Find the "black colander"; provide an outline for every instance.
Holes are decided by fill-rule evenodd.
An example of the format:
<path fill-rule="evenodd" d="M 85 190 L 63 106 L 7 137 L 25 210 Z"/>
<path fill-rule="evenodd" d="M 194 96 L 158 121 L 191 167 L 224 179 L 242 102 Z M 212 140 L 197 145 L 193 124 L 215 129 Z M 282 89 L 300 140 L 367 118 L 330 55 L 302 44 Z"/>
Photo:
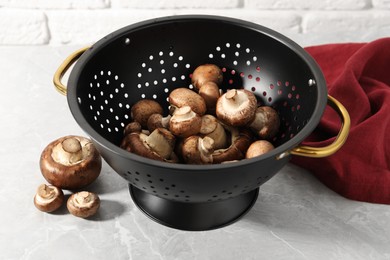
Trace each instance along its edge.
<path fill-rule="evenodd" d="M 231 18 L 211 16 L 176 16 L 150 20 L 128 26 L 106 36 L 91 47 L 79 51 L 68 57 L 55 74 L 55 84 L 62 93 L 67 93 L 68 104 L 75 119 L 80 126 L 90 137 L 107 163 L 129 183 L 131 195 L 136 205 L 151 218 L 167 226 L 187 230 L 206 230 L 222 227 L 237 220 L 247 212 L 257 199 L 259 187 L 281 169 L 289 160 L 292 154 L 315 157 L 326 156 L 336 151 L 344 142 L 349 132 L 349 117 L 343 106 L 336 100 L 328 96 L 324 77 L 315 61 L 298 45 L 281 34 L 259 25 Z M 242 88 L 250 90 L 257 96 L 259 105 L 273 106 L 278 112 L 281 120 L 280 132 L 272 141 L 276 148 L 263 156 L 232 163 L 213 165 L 197 165 L 175 164 L 151 160 L 128 152 L 119 147 L 125 125 L 131 121 L 129 110 L 139 99 L 152 99 L 161 103 L 168 113 L 168 94 L 174 89 L 180 87 L 191 87 L 191 74 L 196 67 L 206 63 L 214 63 L 222 69 L 224 78 L 223 89 Z M 339 113 L 344 125 L 334 144 L 321 148 L 298 146 L 317 126 L 328 102 Z M 62 76 L 72 63 L 77 61 L 69 77 L 67 89 L 61 84 Z"/>

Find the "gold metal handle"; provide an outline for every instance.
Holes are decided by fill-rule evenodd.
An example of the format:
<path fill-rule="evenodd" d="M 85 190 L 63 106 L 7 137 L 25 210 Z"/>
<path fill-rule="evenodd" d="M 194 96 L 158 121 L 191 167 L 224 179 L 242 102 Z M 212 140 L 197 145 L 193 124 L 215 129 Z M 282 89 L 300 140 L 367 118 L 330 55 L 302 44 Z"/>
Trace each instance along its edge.
<path fill-rule="evenodd" d="M 328 96 L 328 105 L 332 107 L 336 111 L 340 117 L 342 121 L 342 125 L 339 133 L 334 142 L 328 146 L 322 147 L 299 146 L 294 148 L 290 151 L 291 154 L 296 155 L 307 157 L 317 158 L 326 157 L 333 154 L 341 148 L 345 142 L 348 136 L 350 128 L 350 119 L 349 114 L 345 107 L 337 100 L 329 95 Z"/>
<path fill-rule="evenodd" d="M 64 75 L 70 67 L 71 65 L 75 63 L 80 56 L 88 49 L 91 48 L 88 46 L 76 51 L 67 57 L 59 67 L 55 73 L 53 78 L 53 82 L 55 86 L 55 87 L 61 94 L 66 95 L 67 93 L 67 88 L 61 81 Z"/>

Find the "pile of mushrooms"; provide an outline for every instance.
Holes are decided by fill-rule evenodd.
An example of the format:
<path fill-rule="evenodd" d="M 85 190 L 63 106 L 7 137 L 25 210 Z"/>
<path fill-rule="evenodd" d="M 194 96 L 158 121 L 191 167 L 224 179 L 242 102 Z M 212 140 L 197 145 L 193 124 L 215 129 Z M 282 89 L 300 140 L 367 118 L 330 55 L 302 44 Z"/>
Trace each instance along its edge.
<path fill-rule="evenodd" d="M 46 146 L 41 154 L 40 161 L 40 168 L 43 176 L 51 185 L 41 184 L 38 188 L 34 200 L 34 205 L 40 210 L 44 212 L 52 212 L 58 209 L 63 205 L 65 198 L 62 189 L 71 190 L 78 190 L 86 187 L 96 180 L 100 174 L 102 163 L 101 156 L 91 141 L 87 138 L 79 136 L 65 136 L 55 140 Z M 96 194 L 86 191 L 80 191 L 71 195 L 67 201 L 67 208 L 71 214 L 79 217 L 86 218 L 95 214 L 99 208 L 100 200 Z"/>
<path fill-rule="evenodd" d="M 256 157 L 271 151 L 274 147 L 270 141 L 275 137 L 279 129 L 280 123 L 277 111 L 269 106 L 258 106 L 257 99 L 253 92 L 243 89 L 231 89 L 224 93 L 221 88 L 223 80 L 223 74 L 220 68 L 213 64 L 205 64 L 198 67 L 193 71 L 192 78 L 193 90 L 189 88 L 177 88 L 170 92 L 168 100 L 170 105 L 168 115 L 164 116 L 162 107 L 158 102 L 148 99 L 143 99 L 135 103 L 131 109 L 131 115 L 132 121 L 124 128 L 124 136 L 120 145 L 125 150 L 147 158 L 166 162 L 196 164 L 215 164 L 229 162 Z"/>

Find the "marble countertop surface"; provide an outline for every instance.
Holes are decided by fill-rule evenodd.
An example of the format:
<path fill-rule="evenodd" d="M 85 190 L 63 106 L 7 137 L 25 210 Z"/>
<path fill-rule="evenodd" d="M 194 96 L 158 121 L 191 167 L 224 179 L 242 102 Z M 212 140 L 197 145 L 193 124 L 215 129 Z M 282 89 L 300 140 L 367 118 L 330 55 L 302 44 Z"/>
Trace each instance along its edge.
<path fill-rule="evenodd" d="M 39 184 L 45 183 L 39 169 L 39 157 L 44 147 L 53 140 L 69 134 L 84 134 L 71 115 L 66 98 L 53 89 L 52 80 L 54 72 L 65 57 L 81 46 L 17 46 L 13 47 L 0 47 L 0 115 L 1 119 L 0 136 L 0 259 L 189 259 L 365 259 L 390 259 L 390 206 L 351 201 L 336 194 L 319 182 L 308 171 L 288 163 L 279 173 L 261 187 L 259 196 L 252 210 L 236 223 L 216 230 L 199 232 L 181 231 L 163 226 L 149 219 L 135 206 L 129 194 L 127 183 L 104 162 L 100 177 L 88 189 L 97 193 L 101 199 L 101 207 L 97 215 L 90 219 L 75 218 L 63 207 L 55 213 L 49 214 L 38 211 L 33 204 L 33 197 Z M 337 41 L 336 36 L 304 38 L 296 36 L 295 40 L 303 46 Z M 353 41 L 361 39 L 344 37 L 343 41 Z M 372 41 L 377 36 L 371 35 Z"/>

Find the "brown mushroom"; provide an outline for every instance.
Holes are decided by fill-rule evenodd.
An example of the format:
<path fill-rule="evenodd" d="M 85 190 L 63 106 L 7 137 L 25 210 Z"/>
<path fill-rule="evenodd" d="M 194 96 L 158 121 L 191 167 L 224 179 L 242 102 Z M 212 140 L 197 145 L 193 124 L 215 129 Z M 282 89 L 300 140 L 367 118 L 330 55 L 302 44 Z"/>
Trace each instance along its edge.
<path fill-rule="evenodd" d="M 216 107 L 216 115 L 220 120 L 228 125 L 236 127 L 242 126 L 246 125 L 253 120 L 257 106 L 257 100 L 254 94 L 250 91 L 243 89 L 231 89 L 220 97 L 217 102 Z"/>
<path fill-rule="evenodd" d="M 213 64 L 205 64 L 197 67 L 194 71 L 192 75 L 192 83 L 195 88 L 199 90 L 205 82 L 213 82 L 220 86 L 223 80 L 223 75 L 222 71 L 217 65 Z"/>
<path fill-rule="evenodd" d="M 231 137 L 230 146 L 226 148 L 222 149 L 214 150 L 212 155 L 213 159 L 213 163 L 216 164 L 221 163 L 227 161 L 234 161 L 244 159 L 246 152 L 248 148 L 252 142 L 253 137 L 251 131 L 247 129 L 239 129 L 227 126 L 225 126 L 230 133 Z"/>
<path fill-rule="evenodd" d="M 189 164 L 211 164 L 213 161 L 212 153 L 214 150 L 214 140 L 206 136 L 206 137 L 202 138 L 198 136 L 191 136 L 186 138 L 183 143 L 181 148 L 182 150 L 182 157 L 184 161 Z"/>
<path fill-rule="evenodd" d="M 140 132 L 142 131 L 142 127 L 140 123 L 135 121 L 133 122 L 131 122 L 125 126 L 124 131 L 123 130 L 124 136 L 125 136 L 133 132 Z"/>
<path fill-rule="evenodd" d="M 214 141 L 214 149 L 217 149 L 226 148 L 226 147 L 228 143 L 227 139 L 227 135 L 224 128 L 220 122 L 219 123 L 218 119 L 211 115 L 207 114 L 203 116 L 202 117 L 202 122 L 201 127 L 199 132 L 200 136 L 204 137 L 206 136 L 212 138 Z"/>
<path fill-rule="evenodd" d="M 144 157 L 155 160 L 172 162 L 176 161 L 176 156 L 172 153 L 175 145 L 175 137 L 171 132 L 164 128 L 157 128 L 149 135 L 142 133 L 132 133 L 127 136 L 131 152 Z"/>
<path fill-rule="evenodd" d="M 273 144 L 266 140 L 257 140 L 251 144 L 247 150 L 245 158 L 251 158 L 262 155 L 274 149 L 274 148 Z"/>
<path fill-rule="evenodd" d="M 169 102 L 172 108 L 171 110 L 185 106 L 187 106 L 191 107 L 191 110 L 201 116 L 205 114 L 206 110 L 206 104 L 204 99 L 198 94 L 192 90 L 185 88 L 177 88 L 172 91 L 169 96 Z"/>
<path fill-rule="evenodd" d="M 192 108 L 188 106 L 184 106 L 175 110 L 175 111 L 169 122 L 169 128 L 172 133 L 176 136 L 181 137 L 187 137 L 189 136 L 198 134 L 201 128 L 202 120 L 200 115 L 199 117 L 199 115 L 190 109 Z"/>
<path fill-rule="evenodd" d="M 211 114 L 215 115 L 216 105 L 217 101 L 221 94 L 220 95 L 220 90 L 217 84 L 213 82 L 209 81 L 210 82 L 206 82 L 200 87 L 199 91 L 199 95 L 205 100 L 207 111 L 210 115 Z"/>
<path fill-rule="evenodd" d="M 38 187 L 36 195 L 34 197 L 34 203 L 35 207 L 41 211 L 46 212 L 52 212 L 60 208 L 64 201 L 64 194 L 62 190 L 57 187 L 50 185 L 42 184 Z"/>
<path fill-rule="evenodd" d="M 169 123 L 171 116 L 171 115 L 164 117 L 160 114 L 152 114 L 149 118 L 147 122 L 147 129 L 151 132 L 152 132 L 157 128 L 164 128 L 168 129 L 169 127 Z"/>
<path fill-rule="evenodd" d="M 158 114 L 163 114 L 163 109 L 159 103 L 153 100 L 147 99 L 142 99 L 135 103 L 131 108 L 131 118 L 135 121 L 140 123 L 143 129 L 147 129 L 147 121 L 149 117 L 153 114 L 157 113 Z"/>
<path fill-rule="evenodd" d="M 95 215 L 100 206 L 100 200 L 98 196 L 94 193 L 86 191 L 83 191 L 72 194 L 67 201 L 67 207 L 70 213 L 75 216 L 83 218 L 87 218 L 91 216 Z"/>
<path fill-rule="evenodd" d="M 280 126 L 280 120 L 278 114 L 276 110 L 269 106 L 261 106 L 256 109 L 256 111 L 255 116 L 253 120 L 250 124 L 249 126 L 257 135 L 260 139 L 265 139 L 269 140 L 276 136 Z"/>
<path fill-rule="evenodd" d="M 87 138 L 79 136 L 65 136 L 50 143 L 43 151 L 40 158 L 40 168 L 43 176 L 50 184 L 63 189 L 78 189 L 86 186 L 92 183 L 99 176 L 102 165 L 102 161 L 99 153 L 91 141 Z"/>

